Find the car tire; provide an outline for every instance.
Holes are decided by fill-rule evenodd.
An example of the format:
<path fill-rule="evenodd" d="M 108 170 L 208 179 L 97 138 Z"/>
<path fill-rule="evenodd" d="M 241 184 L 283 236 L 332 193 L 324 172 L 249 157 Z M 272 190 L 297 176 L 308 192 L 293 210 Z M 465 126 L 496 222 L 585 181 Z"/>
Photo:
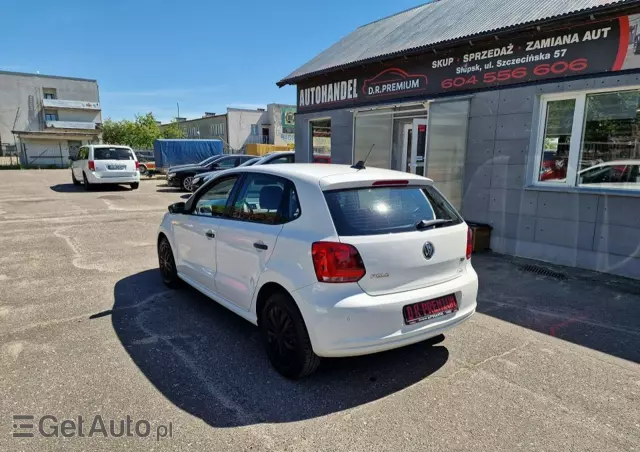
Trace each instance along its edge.
<path fill-rule="evenodd" d="M 272 365 L 280 374 L 289 379 L 296 380 L 307 376 L 315 372 L 322 359 L 314 353 L 305 323 L 299 310 L 289 295 L 283 292 L 277 292 L 269 297 L 260 313 L 259 327 L 264 347 Z"/>
<path fill-rule="evenodd" d="M 72 170 L 72 181 L 75 186 L 76 184 L 76 186 L 81 184 L 81 182 L 76 179 L 74 174 Z"/>
<path fill-rule="evenodd" d="M 85 173 L 83 173 L 83 182 L 84 188 L 86 191 L 90 191 L 92 188 L 90 183 L 89 182 Z"/>
<path fill-rule="evenodd" d="M 192 182 L 194 178 L 193 176 L 186 176 L 181 182 L 181 186 L 184 191 L 191 192 L 192 184 Z"/>
<path fill-rule="evenodd" d="M 146 165 L 142 164 L 140 164 L 139 167 L 139 171 L 141 175 L 145 175 L 147 172 L 148 171 Z"/>
<path fill-rule="evenodd" d="M 139 183 L 137 182 L 135 183 L 131 183 L 130 186 L 132 190 L 135 190 L 139 188 Z"/>
<path fill-rule="evenodd" d="M 159 268 L 162 280 L 165 285 L 171 289 L 175 289 L 181 287 L 181 281 L 178 276 L 174 258 L 170 243 L 166 237 L 163 237 L 158 244 L 158 250 Z"/>

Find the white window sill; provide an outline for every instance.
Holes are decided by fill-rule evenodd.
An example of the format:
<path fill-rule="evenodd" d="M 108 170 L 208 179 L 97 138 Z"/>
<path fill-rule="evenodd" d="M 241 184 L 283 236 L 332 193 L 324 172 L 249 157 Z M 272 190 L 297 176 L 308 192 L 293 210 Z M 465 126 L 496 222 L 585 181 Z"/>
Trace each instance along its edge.
<path fill-rule="evenodd" d="M 603 188 L 593 188 L 585 187 L 567 186 L 551 185 L 547 186 L 543 185 L 529 185 L 524 188 L 527 191 L 554 192 L 584 194 L 589 194 L 609 196 L 618 196 L 635 197 L 640 198 L 640 190 L 613 189 Z"/>

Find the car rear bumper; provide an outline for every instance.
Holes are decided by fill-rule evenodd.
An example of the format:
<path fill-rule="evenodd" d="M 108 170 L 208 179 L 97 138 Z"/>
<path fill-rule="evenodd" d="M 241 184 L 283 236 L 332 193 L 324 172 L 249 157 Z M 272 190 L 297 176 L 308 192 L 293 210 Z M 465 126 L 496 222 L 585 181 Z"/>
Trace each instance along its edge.
<path fill-rule="evenodd" d="M 92 172 L 88 171 L 90 172 L 86 172 L 89 183 L 94 184 L 128 184 L 135 183 L 140 181 L 140 175 L 138 171 L 134 176 L 123 176 L 115 177 L 109 176 L 96 172 Z"/>
<path fill-rule="evenodd" d="M 439 335 L 469 318 L 476 311 L 478 284 L 477 275 L 469 263 L 465 274 L 451 281 L 426 288 L 387 295 L 373 296 L 364 293 L 357 284 L 333 284 L 317 283 L 298 290 L 292 294 L 302 312 L 311 340 L 314 351 L 318 356 L 333 357 L 354 356 L 379 352 L 419 342 Z M 411 325 L 405 325 L 403 314 L 403 306 L 441 297 L 455 293 L 459 311 Z"/>

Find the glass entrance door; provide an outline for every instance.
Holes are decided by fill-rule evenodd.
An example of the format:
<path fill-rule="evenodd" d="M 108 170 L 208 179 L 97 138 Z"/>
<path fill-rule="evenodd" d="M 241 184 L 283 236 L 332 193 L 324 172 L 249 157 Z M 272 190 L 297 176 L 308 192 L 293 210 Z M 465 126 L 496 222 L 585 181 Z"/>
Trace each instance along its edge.
<path fill-rule="evenodd" d="M 427 136 L 427 118 L 402 118 L 397 120 L 395 126 L 396 132 L 393 145 L 395 155 L 397 149 L 401 149 L 401 155 L 399 160 L 391 168 L 424 176 Z"/>
<path fill-rule="evenodd" d="M 427 119 L 420 118 L 416 119 L 413 119 L 412 126 L 411 155 L 411 162 L 409 168 L 409 172 L 424 176 L 425 174 L 425 168 L 427 144 Z"/>

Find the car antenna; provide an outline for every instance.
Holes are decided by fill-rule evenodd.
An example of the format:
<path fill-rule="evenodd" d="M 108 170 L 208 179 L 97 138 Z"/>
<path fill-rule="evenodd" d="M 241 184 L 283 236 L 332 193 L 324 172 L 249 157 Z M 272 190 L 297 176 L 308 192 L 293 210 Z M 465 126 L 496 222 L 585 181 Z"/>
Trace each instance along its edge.
<path fill-rule="evenodd" d="M 359 170 L 366 169 L 365 164 L 369 157 L 375 145 L 375 142 L 371 147 L 367 155 L 364 160 L 364 161 L 361 160 L 359 161 L 355 164 L 350 167 Z"/>

